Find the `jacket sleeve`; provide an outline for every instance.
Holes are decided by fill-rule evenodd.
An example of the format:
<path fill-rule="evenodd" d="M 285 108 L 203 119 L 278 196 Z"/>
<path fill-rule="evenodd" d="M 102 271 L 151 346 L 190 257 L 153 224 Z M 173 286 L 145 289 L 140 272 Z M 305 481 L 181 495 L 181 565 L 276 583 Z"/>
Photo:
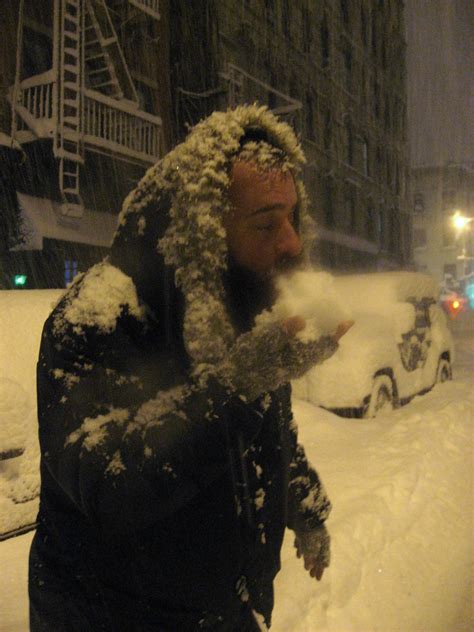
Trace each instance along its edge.
<path fill-rule="evenodd" d="M 229 446 L 237 440 L 248 446 L 261 428 L 261 417 L 240 399 L 227 391 L 217 380 L 210 378 L 205 385 L 183 382 L 162 388 L 157 375 L 154 394 L 147 393 L 143 382 L 127 370 L 116 369 L 123 363 L 115 358 L 109 349 L 117 350 L 123 359 L 133 355 L 133 349 L 128 336 L 118 328 L 112 334 L 98 336 L 93 340 L 67 332 L 58 337 L 47 322 L 43 338 L 38 365 L 38 403 L 40 423 L 40 439 L 43 463 L 57 483 L 86 518 L 100 528 L 108 531 L 125 532 L 146 527 L 178 510 L 229 467 Z"/>
<path fill-rule="evenodd" d="M 297 440 L 297 427 L 293 419 L 290 426 L 291 441 L 293 449 L 289 475 L 288 502 L 288 527 L 295 531 L 308 531 L 318 527 L 326 520 L 331 510 L 331 504 L 323 485 L 316 470 L 312 468 L 307 459 L 304 448 Z"/>

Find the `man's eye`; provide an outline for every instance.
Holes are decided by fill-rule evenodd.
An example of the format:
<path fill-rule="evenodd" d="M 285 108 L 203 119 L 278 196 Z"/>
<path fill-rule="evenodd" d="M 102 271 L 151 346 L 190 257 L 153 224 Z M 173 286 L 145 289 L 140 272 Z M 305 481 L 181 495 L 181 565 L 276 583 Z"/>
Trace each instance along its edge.
<path fill-rule="evenodd" d="M 257 231 L 262 232 L 271 232 L 273 228 L 273 224 L 271 223 L 267 223 L 269 224 L 259 225 L 255 227 Z"/>

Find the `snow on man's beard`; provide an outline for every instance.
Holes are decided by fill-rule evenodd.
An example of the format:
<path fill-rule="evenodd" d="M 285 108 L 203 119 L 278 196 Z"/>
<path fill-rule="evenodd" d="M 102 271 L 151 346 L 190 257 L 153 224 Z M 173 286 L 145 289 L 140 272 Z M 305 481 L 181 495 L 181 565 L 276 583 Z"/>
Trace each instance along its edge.
<path fill-rule="evenodd" d="M 263 311 L 271 309 L 277 299 L 278 293 L 276 287 L 276 281 L 281 276 L 286 276 L 304 267 L 304 260 L 302 254 L 295 257 L 282 257 L 272 269 L 264 275 L 255 272 L 236 263 L 229 254 L 227 271 L 224 277 L 224 285 L 231 316 L 234 324 L 240 332 L 247 331 L 253 327 L 255 317 Z"/>

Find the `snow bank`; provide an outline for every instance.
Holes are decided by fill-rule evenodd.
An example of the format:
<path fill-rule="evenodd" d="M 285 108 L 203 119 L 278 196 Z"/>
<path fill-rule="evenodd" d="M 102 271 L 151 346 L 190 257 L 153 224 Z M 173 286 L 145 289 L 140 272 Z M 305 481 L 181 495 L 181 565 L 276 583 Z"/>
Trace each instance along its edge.
<path fill-rule="evenodd" d="M 0 453 L 21 448 L 25 453 L 17 459 L 1 462 L 0 493 L 0 534 L 35 520 L 37 508 L 37 501 L 28 502 L 37 497 L 39 485 L 39 449 L 37 437 L 36 376 L 36 366 L 43 324 L 63 290 L 24 290 L 20 291 L 0 291 Z"/>
<path fill-rule="evenodd" d="M 341 419 L 306 402 L 296 402 L 294 408 L 301 439 L 312 462 L 316 465 L 334 506 L 328 524 L 332 539 L 332 563 L 319 584 L 309 577 L 295 554 L 292 534 L 287 532 L 282 553 L 282 570 L 276 581 L 276 604 L 272 632 L 468 632 L 474 628 L 472 609 L 473 570 L 472 473 L 472 363 L 471 359 L 471 382 L 452 382 L 439 385 L 429 394 L 417 398 L 407 406 L 369 421 Z"/>
<path fill-rule="evenodd" d="M 45 320 L 61 293 L 61 290 L 26 290 L 22 291 L 0 291 L 0 451 L 13 447 L 24 447 L 26 428 L 36 414 L 35 394 L 36 390 L 36 365 L 42 328 Z"/>

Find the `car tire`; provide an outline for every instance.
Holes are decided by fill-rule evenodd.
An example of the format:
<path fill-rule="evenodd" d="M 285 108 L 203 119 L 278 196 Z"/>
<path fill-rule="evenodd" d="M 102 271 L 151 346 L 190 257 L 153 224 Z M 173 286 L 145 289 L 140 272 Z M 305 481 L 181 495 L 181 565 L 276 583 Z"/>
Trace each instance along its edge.
<path fill-rule="evenodd" d="M 440 358 L 438 365 L 436 377 L 436 383 L 440 383 L 452 380 L 452 369 L 451 364 L 449 360 L 445 358 Z"/>
<path fill-rule="evenodd" d="M 370 397 L 364 411 L 363 418 L 373 418 L 382 411 L 386 412 L 393 409 L 395 405 L 394 400 L 394 389 L 392 380 L 387 374 L 382 374 L 375 377 Z"/>

